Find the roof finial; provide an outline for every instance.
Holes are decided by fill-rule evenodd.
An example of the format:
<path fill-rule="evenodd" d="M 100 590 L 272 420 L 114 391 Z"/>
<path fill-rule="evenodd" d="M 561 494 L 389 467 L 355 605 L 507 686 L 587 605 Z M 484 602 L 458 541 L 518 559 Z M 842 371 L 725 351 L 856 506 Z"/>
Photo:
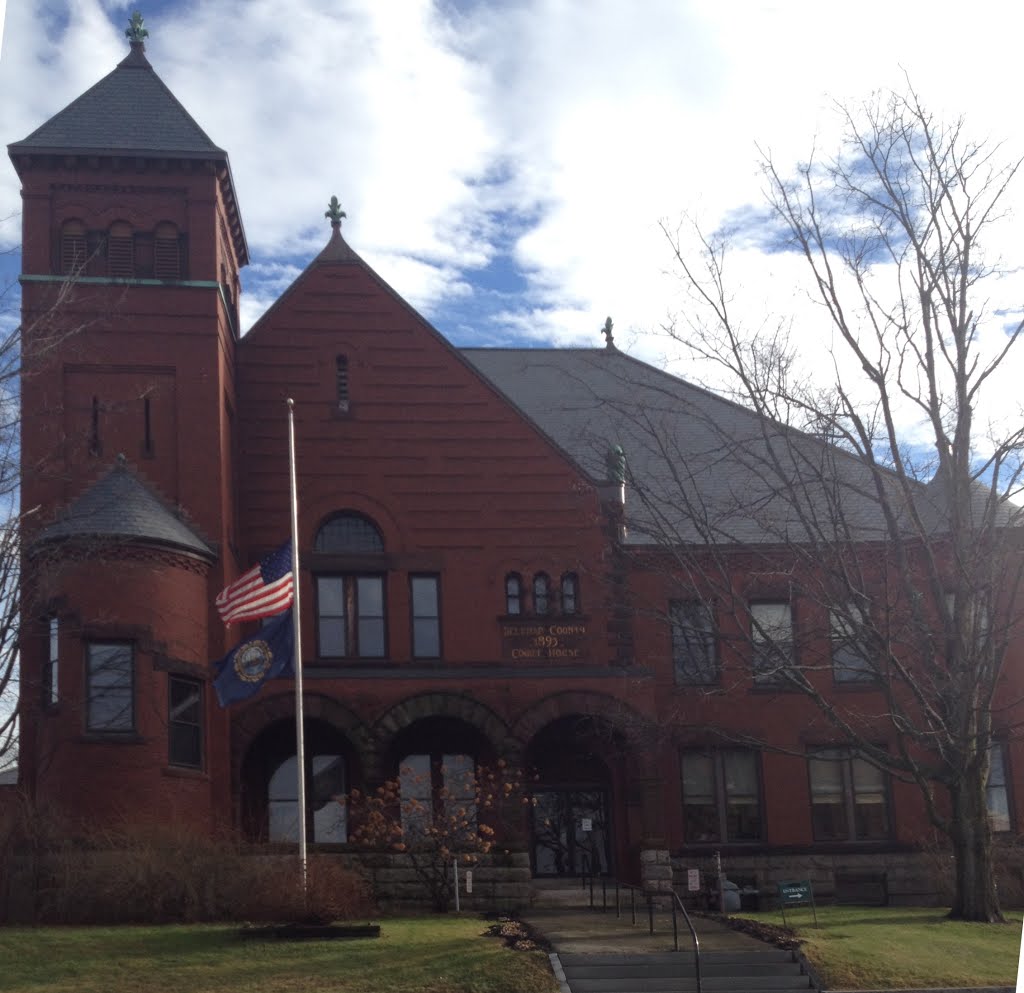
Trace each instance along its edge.
<path fill-rule="evenodd" d="M 144 46 L 144 39 L 150 34 L 144 25 L 144 19 L 139 11 L 134 11 L 129 22 L 129 26 L 125 31 L 125 35 L 130 42 L 133 48 L 137 45 Z"/>
<path fill-rule="evenodd" d="M 332 228 L 340 231 L 341 219 L 348 216 L 342 208 L 336 196 L 332 196 L 324 216 L 331 220 Z"/>
<path fill-rule="evenodd" d="M 613 328 L 613 322 L 610 316 L 607 317 L 604 325 L 601 330 L 606 339 L 606 348 L 611 350 L 615 348 L 612 330 Z"/>

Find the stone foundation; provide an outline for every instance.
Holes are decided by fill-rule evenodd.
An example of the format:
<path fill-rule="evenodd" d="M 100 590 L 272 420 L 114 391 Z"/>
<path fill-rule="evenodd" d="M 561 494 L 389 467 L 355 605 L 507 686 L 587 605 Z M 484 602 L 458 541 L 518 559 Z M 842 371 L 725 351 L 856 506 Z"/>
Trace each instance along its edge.
<path fill-rule="evenodd" d="M 532 877 L 528 853 L 517 853 L 481 855 L 476 865 L 472 866 L 472 894 L 466 891 L 466 867 L 459 867 L 459 897 L 461 910 L 479 911 L 512 911 L 529 907 Z M 431 909 L 431 897 L 426 885 L 414 868 L 409 855 L 398 853 L 381 854 L 346 854 L 341 856 L 349 866 L 365 875 L 372 885 L 382 909 L 387 910 L 406 908 Z M 454 910 L 454 898 L 450 906 Z"/>
<path fill-rule="evenodd" d="M 866 853 L 772 853 L 722 854 L 722 875 L 739 886 L 748 910 L 756 900 L 761 910 L 777 906 L 777 884 L 781 882 L 810 879 L 816 901 L 868 904 L 939 906 L 948 904 L 952 891 L 952 860 L 948 852 L 936 851 Z M 718 895 L 713 853 L 672 855 L 673 880 L 677 891 L 692 907 L 699 908 L 714 901 Z M 1013 839 L 1000 839 L 996 845 L 997 878 L 1003 907 L 1024 906 L 1024 848 Z M 700 869 L 702 889 L 699 894 L 687 893 L 687 869 Z"/>
<path fill-rule="evenodd" d="M 643 849 L 640 854 L 641 868 L 641 886 L 645 893 L 655 896 L 672 892 L 674 877 L 674 868 L 670 853 L 667 849 Z"/>

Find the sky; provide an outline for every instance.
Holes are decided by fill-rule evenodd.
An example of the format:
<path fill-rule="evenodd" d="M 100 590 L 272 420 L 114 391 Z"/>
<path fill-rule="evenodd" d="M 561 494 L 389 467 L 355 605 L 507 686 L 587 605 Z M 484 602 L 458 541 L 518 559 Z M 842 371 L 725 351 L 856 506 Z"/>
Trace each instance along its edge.
<path fill-rule="evenodd" d="M 394 287 L 456 345 L 603 346 L 600 328 L 612 316 L 618 346 L 657 364 L 673 359 L 673 347 L 658 331 L 685 304 L 664 228 L 694 218 L 709 232 L 738 216 L 755 217 L 764 197 L 758 158 L 766 152 L 786 169 L 837 146 L 836 102 L 856 106 L 878 89 L 914 87 L 936 113 L 966 116 L 972 134 L 1006 141 L 1008 157 L 1020 153 L 1017 38 L 1005 28 L 1005 5 L 981 0 L 970 9 L 940 0 L 866 0 L 856 5 L 802 0 L 312 0 L 152 0 L 144 6 L 105 0 L 20 0 L 7 9 L 0 60 L 0 133 L 5 143 L 21 139 L 113 68 L 128 50 L 123 33 L 131 10 L 139 6 L 148 29 L 147 54 L 155 69 L 214 142 L 229 152 L 252 261 L 243 275 L 243 323 L 249 327 L 325 243 L 330 233 L 323 213 L 332 194 L 342 201 L 347 241 Z M 745 239 L 730 262 L 729 282 L 739 310 L 755 323 L 772 314 L 793 315 L 809 350 L 821 344 L 821 315 L 806 306 L 806 274 L 792 254 L 773 250 L 755 238 Z M 19 188 L 13 167 L 0 166 L 0 249 L 17 247 Z"/>

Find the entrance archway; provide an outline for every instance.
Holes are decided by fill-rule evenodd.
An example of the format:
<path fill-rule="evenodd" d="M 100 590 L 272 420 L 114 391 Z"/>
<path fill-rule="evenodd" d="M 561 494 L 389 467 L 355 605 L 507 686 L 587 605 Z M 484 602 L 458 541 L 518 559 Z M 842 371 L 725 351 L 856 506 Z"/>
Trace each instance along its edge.
<path fill-rule="evenodd" d="M 534 874 L 539 877 L 613 874 L 615 868 L 617 828 L 615 798 L 621 791 L 621 744 L 602 720 L 588 716 L 578 715 L 559 718 L 539 731 L 526 748 L 526 766 L 535 777 L 532 789 L 534 799 L 530 829 L 531 862 Z"/>

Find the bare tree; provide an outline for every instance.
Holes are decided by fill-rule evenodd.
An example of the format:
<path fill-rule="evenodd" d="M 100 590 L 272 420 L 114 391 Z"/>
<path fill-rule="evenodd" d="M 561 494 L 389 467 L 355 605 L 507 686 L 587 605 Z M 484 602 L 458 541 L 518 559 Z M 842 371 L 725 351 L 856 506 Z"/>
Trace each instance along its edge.
<path fill-rule="evenodd" d="M 792 178 L 767 154 L 763 161 L 769 210 L 755 215 L 756 237 L 803 258 L 822 320 L 817 338 L 831 339 L 824 364 L 808 371 L 787 320 L 747 328 L 736 316 L 726 277 L 728 238 L 699 232 L 692 255 L 681 229 L 667 230 L 690 306 L 666 331 L 695 363 L 710 363 L 718 397 L 639 374 L 618 407 L 619 437 L 628 458 L 626 524 L 641 565 L 670 574 L 683 604 L 712 604 L 733 656 L 744 659 L 747 683 L 800 692 L 813 701 L 822 720 L 858 759 L 919 787 L 932 825 L 948 838 L 955 860 L 954 917 L 1001 921 L 993 869 L 993 841 L 986 796 L 995 745 L 1018 732 L 1024 681 L 1006 670 L 1007 649 L 1020 637 L 1021 513 L 1013 500 L 1021 487 L 1024 415 L 1005 393 L 1008 365 L 1020 350 L 1022 301 L 1003 308 L 989 302 L 1010 274 L 996 254 L 1019 161 L 1003 164 L 1000 146 L 969 140 L 961 120 L 941 124 L 911 91 L 882 96 L 855 111 L 840 107 L 846 135 L 834 159 L 803 164 Z M 706 660 L 700 641 L 708 632 L 699 607 L 669 617 L 683 656 Z M 798 624 L 750 596 L 752 575 L 808 606 Z M 857 692 L 836 693 L 840 682 Z M 735 739 L 737 728 L 718 728 Z"/>
<path fill-rule="evenodd" d="M 17 718 L 20 684 L 18 644 L 28 600 L 23 595 L 21 572 L 21 520 L 39 508 L 19 508 L 19 494 L 22 472 L 32 469 L 21 464 L 21 382 L 62 343 L 82 329 L 83 324 L 79 314 L 69 320 L 70 308 L 77 289 L 76 272 L 52 284 L 38 311 L 23 316 L 19 313 L 20 297 L 15 283 L 9 283 L 0 290 L 0 771 L 17 765 L 19 739 Z"/>

